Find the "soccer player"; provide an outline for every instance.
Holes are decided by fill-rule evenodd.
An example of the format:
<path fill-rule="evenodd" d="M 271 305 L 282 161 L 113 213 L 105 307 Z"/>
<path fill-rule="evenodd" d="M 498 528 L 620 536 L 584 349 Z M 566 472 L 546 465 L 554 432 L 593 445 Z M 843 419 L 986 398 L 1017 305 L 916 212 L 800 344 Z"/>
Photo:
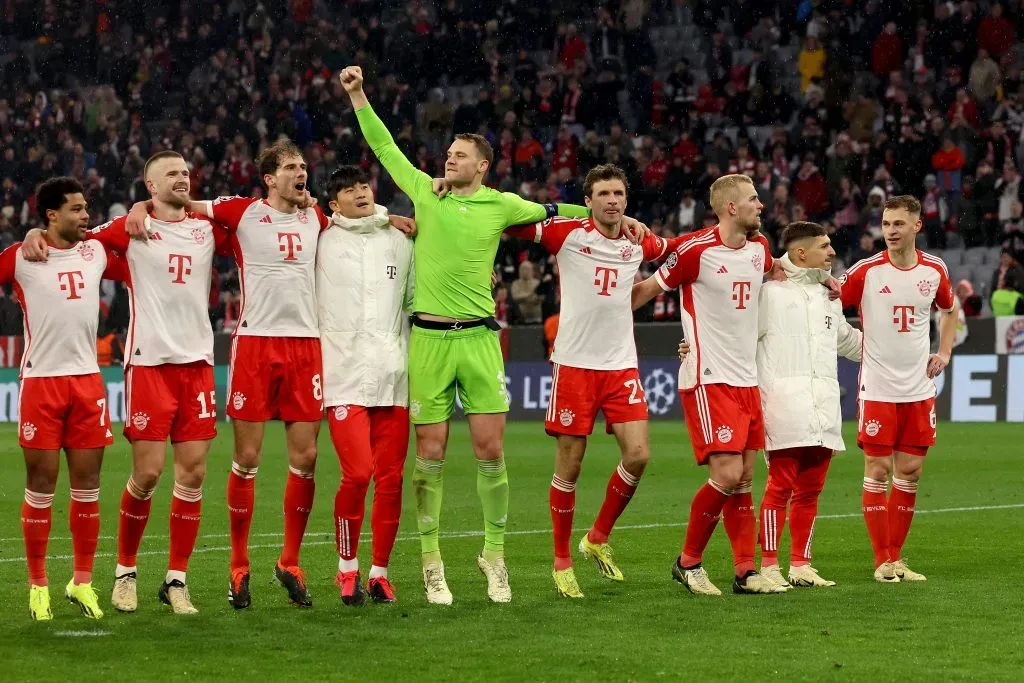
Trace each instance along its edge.
<path fill-rule="evenodd" d="M 586 448 L 598 411 L 604 412 L 607 432 L 614 434 L 621 450 L 621 460 L 608 481 L 605 498 L 592 528 L 580 540 L 579 551 L 596 563 L 602 576 L 614 581 L 625 580 L 616 564 L 608 540 L 613 527 L 634 494 L 649 458 L 648 410 L 637 362 L 629 292 L 642 261 L 660 258 L 677 244 L 650 233 L 637 247 L 624 238 L 620 225 L 627 205 L 628 184 L 624 171 L 611 164 L 594 167 L 586 176 L 582 192 L 593 217 L 584 219 L 554 218 L 528 226 L 510 228 L 511 235 L 539 242 L 557 259 L 561 282 L 561 317 L 552 355 L 553 382 L 545 423 L 547 433 L 557 438 L 555 470 L 549 493 L 554 540 L 554 566 L 552 574 L 559 596 L 582 599 L 569 550 L 575 506 L 575 490 Z"/>
<path fill-rule="evenodd" d="M 864 332 L 864 350 L 859 383 L 858 444 L 866 454 L 863 487 L 863 512 L 875 559 L 874 579 L 879 582 L 922 581 L 927 577 L 910 569 L 901 554 L 911 524 L 924 458 L 936 437 L 935 388 L 933 379 L 949 364 L 957 322 L 957 304 L 943 260 L 916 249 L 915 239 L 922 226 L 920 202 L 912 196 L 902 195 L 889 198 L 883 206 L 882 228 L 887 250 L 854 264 L 843 277 L 842 300 L 844 307 L 858 307 Z M 929 354 L 929 322 L 933 304 L 940 312 L 938 353 Z M 890 475 L 893 489 L 886 498 Z"/>
<path fill-rule="evenodd" d="M 239 269 L 242 294 L 241 313 L 232 344 L 227 415 L 232 418 L 235 444 L 227 491 L 232 551 L 228 601 L 237 609 L 250 607 L 248 540 L 254 506 L 254 481 L 260 462 L 266 421 L 279 418 L 285 425 L 289 469 L 284 498 L 284 543 L 274 574 L 287 591 L 291 602 L 302 607 L 313 606 L 299 562 L 299 551 L 313 501 L 316 443 L 323 414 L 321 357 L 315 295 L 315 244 L 321 230 L 327 227 L 327 219 L 311 199 L 307 187 L 308 169 L 301 152 L 290 140 L 279 140 L 262 151 L 256 163 L 267 188 L 267 198 L 222 197 L 212 201 L 191 201 L 189 212 L 209 217 L 229 230 L 232 249 Z M 141 202 L 133 206 L 125 225 L 131 236 L 146 237 L 144 222 L 152 206 Z"/>
<path fill-rule="evenodd" d="M 762 205 L 752 182 L 746 175 L 732 174 L 719 177 L 710 187 L 710 203 L 719 218 L 719 224 L 696 232 L 672 252 L 657 273 L 632 288 L 633 309 L 643 305 L 659 293 L 681 287 L 681 314 L 684 335 L 695 351 L 687 356 L 679 371 L 679 388 L 687 426 L 697 463 L 709 467 L 709 480 L 693 497 L 683 550 L 672 569 L 672 576 L 695 594 L 720 595 L 702 565 L 702 554 L 721 515 L 733 550 L 735 574 L 733 590 L 738 593 L 777 593 L 786 590 L 756 572 L 754 561 L 756 529 L 751 492 L 756 452 L 764 447 L 764 430 L 755 359 L 757 343 L 758 298 L 764 274 L 771 269 L 773 262 L 766 239 L 759 234 Z"/>
<path fill-rule="evenodd" d="M 213 368 L 213 334 L 208 315 L 208 303 L 215 246 L 226 254 L 227 232 L 207 218 L 188 214 L 190 183 L 188 166 L 178 152 L 162 151 L 148 159 L 142 175 L 152 196 L 153 212 L 146 223 L 151 236 L 147 241 L 129 239 L 123 216 L 91 232 L 90 236 L 126 259 L 129 272 L 128 285 L 132 305 L 125 359 L 127 418 L 123 432 L 132 445 L 133 470 L 122 495 L 118 536 L 118 558 L 111 602 L 119 612 L 137 611 L 137 554 L 149 517 L 152 497 L 163 470 L 167 438 L 171 440 L 174 456 L 174 483 L 170 515 L 170 548 L 167 573 L 157 596 L 177 614 L 195 614 L 186 583 L 186 573 L 200 525 L 203 480 L 210 443 L 216 435 L 216 413 Z M 32 234 L 25 241 L 42 239 Z"/>
<path fill-rule="evenodd" d="M 391 603 L 397 599 L 388 575 L 389 559 L 397 534 L 401 512 L 403 473 L 409 438 L 407 359 L 408 353 L 408 317 L 412 307 L 413 283 L 413 241 L 390 227 L 386 208 L 375 205 L 368 174 L 357 166 L 343 166 L 332 173 L 329 181 L 332 215 L 329 228 L 320 235 L 316 265 L 316 284 L 320 337 L 324 368 L 323 387 L 330 435 L 340 461 L 342 478 L 333 504 L 339 565 L 336 579 L 344 605 L 363 605 L 367 592 L 375 603 Z M 371 478 L 374 483 L 372 515 L 372 563 L 365 592 L 361 582 L 357 554 L 367 491 Z"/>
<path fill-rule="evenodd" d="M 819 497 L 834 453 L 845 449 L 842 437 L 841 407 L 836 361 L 837 354 L 859 362 L 861 355 L 861 333 L 848 324 L 839 301 L 831 299 L 823 286 L 829 279 L 834 250 L 823 227 L 815 223 L 795 222 L 783 230 L 780 240 L 787 253 L 777 260 L 772 280 L 765 283 L 759 294 L 757 359 L 758 381 L 765 427 L 768 479 L 759 515 L 759 539 L 762 551 L 761 575 L 788 589 L 793 586 L 835 586 L 834 582 L 822 578 L 810 564 L 813 531 Z M 791 518 L 791 544 L 788 582 L 778 567 L 778 542 L 785 526 L 788 505 Z M 690 346 L 684 342 L 680 349 L 687 352 Z"/>
<path fill-rule="evenodd" d="M 0 284 L 12 284 L 25 318 L 25 346 L 20 369 L 21 386 L 19 434 L 26 465 L 26 489 L 21 514 L 29 578 L 29 609 L 32 620 L 52 620 L 46 566 L 46 556 L 61 448 L 66 452 L 70 483 L 69 523 L 73 547 L 74 574 L 64 590 L 69 601 L 78 605 L 86 618 L 99 619 L 104 616 L 91 582 L 94 557 L 99 533 L 99 502 L 100 471 L 105 447 L 112 443 L 106 389 L 97 365 L 96 338 L 99 314 L 99 289 L 102 278 L 124 279 L 124 265 L 95 240 L 88 239 L 88 213 L 83 187 L 73 178 L 59 177 L 42 182 L 36 193 L 37 211 L 45 224 L 50 253 L 47 262 L 27 262 L 17 242 L 0 253 Z"/>
<path fill-rule="evenodd" d="M 488 597 L 495 602 L 510 602 L 511 594 L 504 558 L 504 534 L 508 510 L 508 483 L 502 443 L 509 398 L 500 345 L 495 334 L 494 307 L 490 283 L 494 259 L 502 231 L 509 226 L 551 218 L 560 210 L 567 215 L 586 215 L 585 207 L 538 205 L 510 193 L 500 193 L 481 184 L 494 156 L 490 146 L 482 136 L 459 134 L 448 150 L 444 177 L 453 190 L 441 199 L 433 193 L 431 179 L 407 160 L 369 104 L 360 67 L 346 67 L 339 76 L 350 97 L 366 141 L 389 174 L 414 203 L 417 223 L 414 317 L 409 346 L 410 417 L 416 431 L 417 455 L 414 479 L 425 591 L 429 603 L 450 605 L 453 597 L 446 583 L 438 540 L 444 461 L 451 417 L 454 411 L 456 386 L 467 417 L 478 466 L 477 489 L 484 512 L 484 547 L 476 562 L 488 581 Z"/>

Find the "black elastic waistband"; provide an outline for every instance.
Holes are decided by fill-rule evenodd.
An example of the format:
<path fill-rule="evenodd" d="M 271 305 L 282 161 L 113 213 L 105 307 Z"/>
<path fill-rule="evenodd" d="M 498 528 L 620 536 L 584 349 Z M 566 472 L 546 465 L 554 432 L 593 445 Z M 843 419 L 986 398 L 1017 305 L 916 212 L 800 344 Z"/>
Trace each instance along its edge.
<path fill-rule="evenodd" d="M 481 326 L 486 326 L 491 329 L 498 329 L 499 327 L 493 317 L 469 321 L 457 321 L 453 322 L 426 320 L 414 315 L 412 318 L 412 324 L 423 329 L 453 331 L 473 328 Z"/>

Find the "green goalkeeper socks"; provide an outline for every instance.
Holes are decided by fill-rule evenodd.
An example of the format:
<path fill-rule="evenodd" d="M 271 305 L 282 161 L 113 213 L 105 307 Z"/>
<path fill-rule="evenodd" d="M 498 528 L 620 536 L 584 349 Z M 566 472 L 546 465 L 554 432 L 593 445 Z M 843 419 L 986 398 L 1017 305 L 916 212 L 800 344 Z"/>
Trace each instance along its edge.
<path fill-rule="evenodd" d="M 428 460 L 417 457 L 413 477 L 413 485 L 415 497 L 417 516 L 417 524 L 420 535 L 422 554 L 439 553 L 439 540 L 438 536 L 443 487 L 443 473 L 444 461 Z"/>
<path fill-rule="evenodd" d="M 478 461 L 477 488 L 484 514 L 484 547 L 485 559 L 491 560 L 490 555 L 497 556 L 502 555 L 509 500 L 509 487 L 507 473 L 503 458 L 491 461 Z"/>

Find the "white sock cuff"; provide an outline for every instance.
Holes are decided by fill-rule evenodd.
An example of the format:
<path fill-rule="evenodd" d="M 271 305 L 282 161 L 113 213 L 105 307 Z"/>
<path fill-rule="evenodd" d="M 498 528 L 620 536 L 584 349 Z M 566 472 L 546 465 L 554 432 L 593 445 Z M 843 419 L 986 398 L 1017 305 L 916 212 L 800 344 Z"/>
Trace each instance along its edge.
<path fill-rule="evenodd" d="M 130 477 L 126 485 L 126 489 L 132 497 L 138 500 L 143 501 L 151 499 L 155 492 L 155 488 L 146 490 L 135 482 L 133 477 Z"/>
<path fill-rule="evenodd" d="M 301 478 L 306 479 L 314 479 L 314 471 L 304 471 L 289 465 L 289 472 L 294 475 Z"/>
<path fill-rule="evenodd" d="M 387 578 L 388 574 L 388 568 L 375 565 L 371 565 L 370 571 L 368 577 L 369 579 L 380 578 Z"/>
<path fill-rule="evenodd" d="M 868 477 L 863 477 L 863 489 L 868 492 L 873 493 L 887 493 L 888 487 L 888 482 L 878 480 Z"/>
<path fill-rule="evenodd" d="M 639 477 L 633 475 L 626 470 L 620 461 L 616 470 L 620 478 L 628 485 L 634 487 L 638 486 L 639 481 Z"/>
<path fill-rule="evenodd" d="M 439 474 L 443 471 L 445 460 L 432 460 L 416 457 L 415 462 L 415 469 L 422 472 Z"/>
<path fill-rule="evenodd" d="M 893 477 L 892 482 L 893 488 L 897 489 L 906 493 L 917 493 L 918 489 L 918 482 L 914 481 L 905 480 Z"/>
<path fill-rule="evenodd" d="M 27 489 L 25 491 L 24 500 L 29 506 L 38 509 L 45 509 L 51 507 L 54 498 L 54 494 L 46 494 L 34 492 Z"/>
<path fill-rule="evenodd" d="M 553 476 L 551 484 L 552 487 L 558 490 L 568 493 L 574 492 L 576 488 L 576 482 L 569 482 L 556 476 Z"/>
<path fill-rule="evenodd" d="M 258 467 L 244 467 L 233 461 L 231 469 L 233 473 L 243 479 L 254 479 L 258 471 Z"/>
<path fill-rule="evenodd" d="M 478 460 L 477 463 L 479 472 L 486 474 L 497 475 L 505 471 L 505 463 L 503 457 L 501 457 L 495 460 Z"/>
<path fill-rule="evenodd" d="M 752 493 L 752 482 L 745 482 L 737 485 L 737 486 L 732 492 L 733 495 L 748 493 Z"/>
<path fill-rule="evenodd" d="M 70 491 L 71 500 L 83 503 L 87 503 L 98 502 L 100 489 L 72 489 Z"/>
<path fill-rule="evenodd" d="M 338 567 L 340 572 L 357 571 L 359 567 L 358 560 L 357 558 L 349 559 L 339 558 L 339 563 Z"/>
<path fill-rule="evenodd" d="M 202 487 L 195 488 L 187 487 L 175 482 L 173 490 L 173 497 L 174 497 L 187 502 L 198 502 L 202 500 L 203 495 L 203 491 Z"/>
<path fill-rule="evenodd" d="M 726 487 L 716 482 L 709 478 L 708 483 L 710 486 L 724 495 L 729 496 L 733 494 L 733 490 Z"/>

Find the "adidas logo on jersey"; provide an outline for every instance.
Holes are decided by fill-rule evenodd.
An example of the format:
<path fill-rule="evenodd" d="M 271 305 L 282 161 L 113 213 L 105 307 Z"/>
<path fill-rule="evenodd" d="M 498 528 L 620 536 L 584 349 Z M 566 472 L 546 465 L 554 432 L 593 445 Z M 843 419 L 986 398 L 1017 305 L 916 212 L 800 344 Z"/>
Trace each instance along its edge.
<path fill-rule="evenodd" d="M 726 274 L 729 272 L 728 271 L 725 265 L 722 265 L 716 272 L 719 274 Z"/>
<path fill-rule="evenodd" d="M 886 284 L 882 289 L 879 290 L 879 294 L 888 294 L 892 293 L 890 289 Z"/>
<path fill-rule="evenodd" d="M 581 249 L 580 248 L 579 253 L 580 253 L 588 255 L 592 254 L 591 248 L 587 247 L 585 247 Z"/>
<path fill-rule="evenodd" d="M 272 224 L 272 220 L 269 214 L 262 217 L 259 221 L 259 223 L 268 224 Z"/>

